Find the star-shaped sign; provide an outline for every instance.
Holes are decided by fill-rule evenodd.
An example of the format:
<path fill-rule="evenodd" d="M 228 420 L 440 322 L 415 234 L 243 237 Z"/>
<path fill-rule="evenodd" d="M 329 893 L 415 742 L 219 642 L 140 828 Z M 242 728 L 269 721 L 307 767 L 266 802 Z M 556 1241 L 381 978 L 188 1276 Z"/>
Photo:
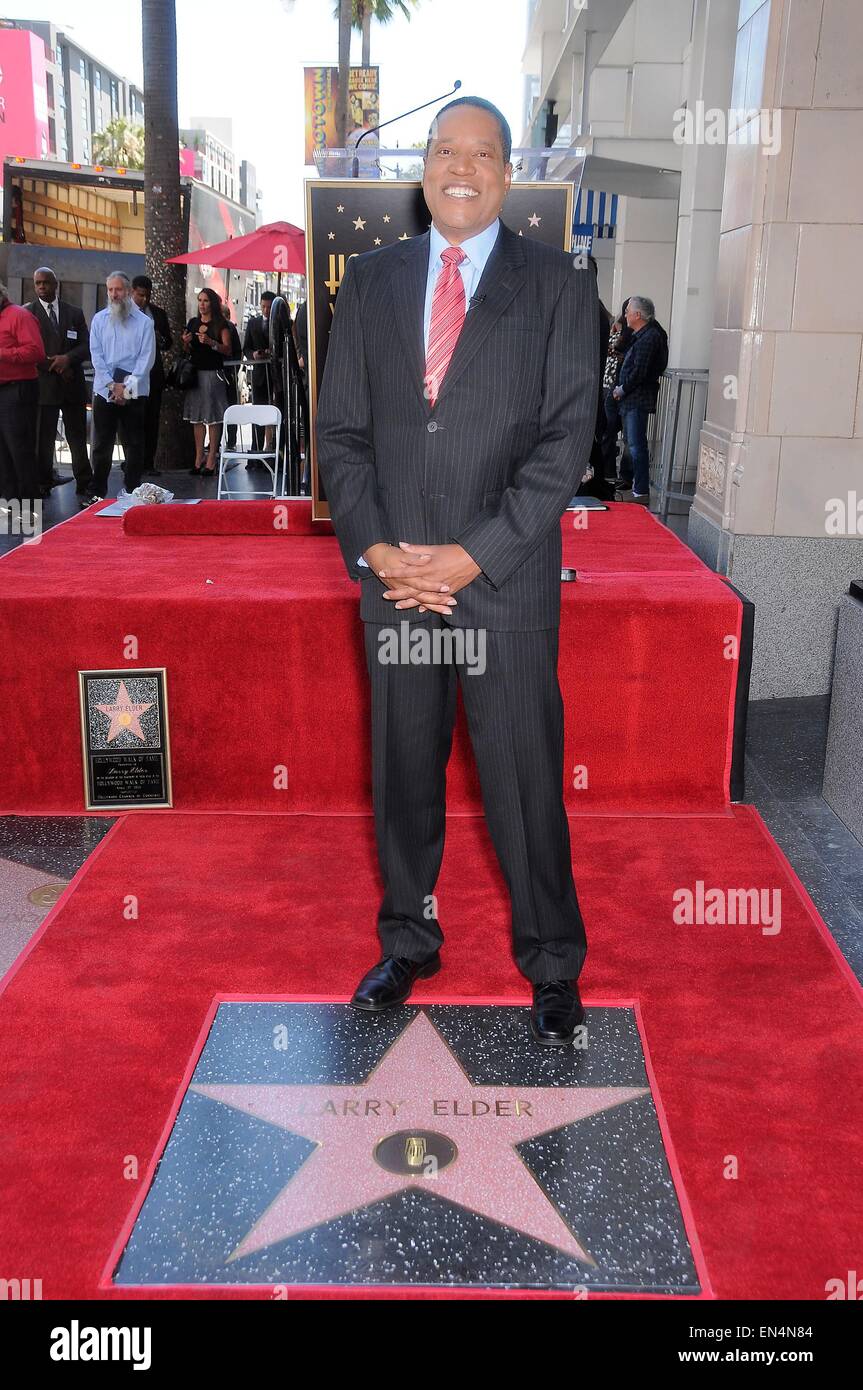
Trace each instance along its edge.
<path fill-rule="evenodd" d="M 337 208 L 337 212 L 341 214 L 344 210 L 344 205 L 338 205 Z"/>
<path fill-rule="evenodd" d="M 328 234 L 328 239 L 333 240 L 331 239 L 335 239 L 335 233 L 331 230 Z"/>
<path fill-rule="evenodd" d="M 528 221 L 530 226 L 538 228 L 541 220 L 541 216 L 534 213 L 529 217 Z"/>
<path fill-rule="evenodd" d="M 388 223 L 391 219 L 389 214 L 384 214 L 382 219 L 384 223 Z"/>
<path fill-rule="evenodd" d="M 140 716 L 151 708 L 154 702 L 139 703 L 131 701 L 124 682 L 121 679 L 115 703 L 97 703 L 96 708 L 110 719 L 110 726 L 105 739 L 110 742 L 122 732 L 129 732 L 144 742 L 145 736 L 140 724 Z"/>
<path fill-rule="evenodd" d="M 514 1145 L 642 1096 L 646 1088 L 628 1086 L 531 1087 L 473 1085 L 433 1024 L 420 1011 L 360 1085 L 194 1084 L 192 1091 L 313 1141 L 317 1146 L 229 1256 L 232 1261 L 406 1190 L 424 1189 L 554 1247 L 587 1264 L 595 1264 L 518 1153 Z"/>
<path fill-rule="evenodd" d="M 374 245 L 376 246 L 380 246 L 381 244 L 381 238 L 375 236 L 374 241 Z"/>
<path fill-rule="evenodd" d="M 365 226 L 365 220 L 358 216 L 354 221 L 355 230 L 364 230 Z"/>

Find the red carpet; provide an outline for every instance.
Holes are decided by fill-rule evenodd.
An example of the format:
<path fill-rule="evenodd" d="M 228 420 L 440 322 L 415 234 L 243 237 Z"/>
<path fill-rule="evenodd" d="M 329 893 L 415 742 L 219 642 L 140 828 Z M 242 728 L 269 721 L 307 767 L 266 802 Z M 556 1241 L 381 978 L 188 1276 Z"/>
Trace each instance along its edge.
<path fill-rule="evenodd" d="M 122 1177 L 128 1154 L 146 1174 L 211 1001 L 216 995 L 349 994 L 359 973 L 375 958 L 373 916 L 377 894 L 370 819 L 364 818 L 175 815 L 124 816 L 52 913 L 39 940 L 8 981 L 0 1012 L 0 1045 L 4 1059 L 0 1266 L 8 1274 L 40 1276 L 45 1298 L 142 1297 L 138 1291 L 100 1293 L 97 1286 L 141 1186 Z M 583 981 L 587 1000 L 638 999 L 659 1091 L 713 1291 L 718 1298 L 824 1299 L 826 1282 L 860 1266 L 863 1203 L 856 1173 L 863 1114 L 861 992 L 755 812 L 739 807 L 716 816 L 580 817 L 572 822 L 575 866 L 591 945 Z M 510 960 L 505 897 L 479 817 L 452 820 L 438 899 L 447 940 L 442 974 L 418 987 L 417 999 L 489 997 L 527 1001 L 527 987 Z M 758 926 L 676 926 L 671 894 L 700 880 L 708 886 L 781 889 L 781 932 L 766 936 Z M 123 919 L 126 894 L 139 898 L 138 921 Z M 260 1297 L 249 1287 L 195 1297 Z M 737 1179 L 723 1176 L 731 1155 L 738 1161 Z"/>
<path fill-rule="evenodd" d="M 176 810 L 347 813 L 366 810 L 370 802 L 367 692 L 356 586 L 347 578 L 334 537 L 305 535 L 302 509 L 292 508 L 288 530 L 273 528 L 273 503 L 243 502 L 176 508 L 139 508 L 129 527 L 233 527 L 239 523 L 248 534 L 129 534 L 119 518 L 100 518 L 93 508 L 48 532 L 39 544 L 21 546 L 0 562 L 0 760 L 4 769 L 0 814 L 71 814 L 83 812 L 78 669 L 166 666 Z M 565 562 L 578 570 L 578 582 L 563 586 L 560 675 L 566 708 L 567 801 L 571 812 L 689 813 L 721 810 L 727 802 L 731 727 L 738 660 L 728 641 L 739 634 L 741 605 L 727 586 L 642 507 L 620 504 L 590 515 L 586 531 L 564 516 Z M 476 809 L 480 801 L 463 727 L 457 737 L 448 777 L 450 811 Z M 138 638 L 138 658 L 127 662 L 123 653 L 128 636 Z M 288 767 L 288 789 L 274 788 L 274 768 Z M 587 768 L 587 787 L 572 788 L 574 768 Z"/>

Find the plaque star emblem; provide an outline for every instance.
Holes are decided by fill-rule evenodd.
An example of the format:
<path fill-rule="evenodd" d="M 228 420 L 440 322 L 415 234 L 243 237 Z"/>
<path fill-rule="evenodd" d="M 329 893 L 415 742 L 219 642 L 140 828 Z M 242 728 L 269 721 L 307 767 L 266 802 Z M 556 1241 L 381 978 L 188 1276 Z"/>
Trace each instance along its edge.
<path fill-rule="evenodd" d="M 124 681 L 120 680 L 115 703 L 97 703 L 95 707 L 110 720 L 110 726 L 106 736 L 107 742 L 111 741 L 124 731 L 130 733 L 144 742 L 145 736 L 140 724 L 141 715 L 151 708 L 154 702 L 139 703 L 131 701 Z"/>
<path fill-rule="evenodd" d="M 538 227 L 541 220 L 541 216 L 534 213 L 530 216 L 528 220 L 531 227 Z"/>
<path fill-rule="evenodd" d="M 340 204 L 340 205 L 337 206 L 337 212 L 341 214 L 344 210 L 344 206 Z"/>
<path fill-rule="evenodd" d="M 360 1085 L 193 1084 L 193 1092 L 313 1141 L 317 1146 L 229 1256 L 229 1262 L 407 1190 L 425 1190 L 550 1245 L 587 1264 L 595 1264 L 520 1156 L 515 1145 L 645 1095 L 647 1088 L 626 1086 L 535 1087 L 473 1085 L 433 1023 L 420 1011 Z M 438 1164 L 424 1162 L 425 1144 L 436 1145 L 447 1156 Z"/>
<path fill-rule="evenodd" d="M 389 223 L 391 219 L 389 214 L 384 214 L 382 219 L 384 223 Z"/>
<path fill-rule="evenodd" d="M 364 230 L 365 226 L 365 220 L 360 217 L 354 220 L 354 226 L 356 230 Z"/>

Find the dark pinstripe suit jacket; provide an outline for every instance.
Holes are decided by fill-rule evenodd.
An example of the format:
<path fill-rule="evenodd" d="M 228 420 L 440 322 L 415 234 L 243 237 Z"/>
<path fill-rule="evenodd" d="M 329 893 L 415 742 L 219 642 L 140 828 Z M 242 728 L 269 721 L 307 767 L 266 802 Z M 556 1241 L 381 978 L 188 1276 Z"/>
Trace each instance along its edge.
<path fill-rule="evenodd" d="M 483 572 L 459 594 L 453 624 L 497 630 L 549 629 L 559 623 L 561 544 L 559 521 L 585 470 L 594 431 L 598 385 L 598 300 L 594 273 L 561 251 L 515 235 L 504 224 L 489 257 L 464 324 L 434 407 L 424 397 L 423 313 L 428 269 L 429 233 L 351 258 L 338 293 L 317 416 L 317 456 L 336 532 L 351 576 L 362 579 L 361 619 L 389 625 L 408 615 L 383 598 L 381 580 L 356 565 L 357 557 L 374 542 L 461 543 Z"/>

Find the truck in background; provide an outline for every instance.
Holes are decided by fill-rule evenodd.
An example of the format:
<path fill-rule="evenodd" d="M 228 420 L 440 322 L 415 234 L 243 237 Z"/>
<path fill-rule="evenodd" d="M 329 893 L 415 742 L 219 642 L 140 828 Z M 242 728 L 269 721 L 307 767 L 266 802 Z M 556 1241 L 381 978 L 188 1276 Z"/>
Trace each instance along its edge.
<path fill-rule="evenodd" d="M 41 264 L 49 263 L 59 277 L 62 296 L 82 309 L 88 321 L 106 302 L 105 278 L 115 269 L 133 276 L 144 272 L 144 210 L 146 194 L 143 171 L 80 165 L 56 161 L 7 157 L 3 164 L 3 242 L 0 246 L 0 280 L 6 283 L 12 302 L 22 303 L 33 297 L 32 275 Z M 200 181 L 184 175 L 181 179 L 182 214 L 185 233 L 184 250 L 192 251 L 255 230 L 256 212 L 231 200 Z M 227 272 L 205 265 L 186 268 L 186 298 L 188 317 L 195 315 L 197 292 L 206 285 L 231 298 L 234 320 L 241 330 L 247 318 L 258 311 L 260 295 L 267 286 L 266 276 L 250 272 Z"/>

